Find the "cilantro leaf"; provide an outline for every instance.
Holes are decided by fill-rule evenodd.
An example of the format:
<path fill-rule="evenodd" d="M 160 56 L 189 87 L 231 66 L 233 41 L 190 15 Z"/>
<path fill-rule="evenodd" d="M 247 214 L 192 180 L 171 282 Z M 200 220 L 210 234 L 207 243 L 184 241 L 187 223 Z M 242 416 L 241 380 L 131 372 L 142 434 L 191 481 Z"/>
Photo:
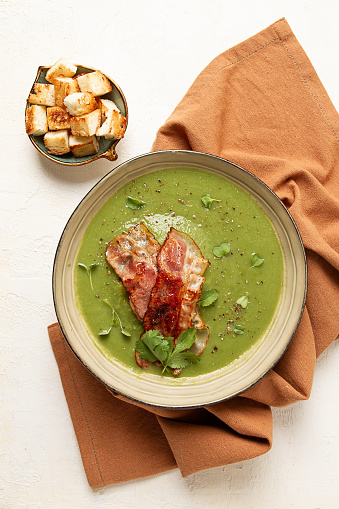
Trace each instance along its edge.
<path fill-rule="evenodd" d="M 138 209 L 143 206 L 146 205 L 146 202 L 128 196 L 126 203 L 126 206 L 132 209 Z"/>
<path fill-rule="evenodd" d="M 170 347 L 170 342 L 157 330 L 148 330 L 140 339 L 148 348 L 152 353 L 155 357 L 155 358 L 159 360 L 163 363 L 167 358 Z M 138 351 L 140 355 L 140 351 L 138 350 Z"/>
<path fill-rule="evenodd" d="M 172 337 L 165 337 L 157 330 L 148 330 L 136 343 L 135 349 L 139 354 L 141 358 L 153 362 L 157 360 L 161 362 L 163 366 L 163 372 L 169 368 L 176 369 L 181 369 L 189 365 L 198 361 L 199 357 L 192 353 L 187 351 L 193 344 L 195 340 L 195 329 L 189 329 L 182 332 L 177 339 L 176 345 L 174 345 L 174 341 Z"/>
<path fill-rule="evenodd" d="M 221 245 L 219 246 L 215 246 L 212 251 L 215 257 L 216 256 L 217 258 L 221 258 L 228 255 L 230 251 L 231 247 L 232 246 L 228 243 L 221 243 Z"/>
<path fill-rule="evenodd" d="M 202 202 L 205 207 L 205 208 L 210 209 L 213 202 L 219 202 L 221 201 L 210 197 L 210 195 L 208 194 L 203 196 L 202 195 L 201 200 Z"/>
<path fill-rule="evenodd" d="M 136 343 L 135 348 L 139 354 L 142 359 L 147 360 L 151 362 L 153 362 L 157 360 L 157 358 L 148 347 L 141 338 Z"/>
<path fill-rule="evenodd" d="M 167 365 L 169 367 L 173 369 L 181 369 L 186 367 L 190 364 L 196 363 L 200 360 L 198 356 L 191 352 L 180 352 L 182 353 L 173 354 L 173 355 Z"/>
<path fill-rule="evenodd" d="M 209 289 L 211 290 L 206 290 L 202 291 L 198 304 L 202 307 L 206 307 L 211 305 L 212 303 L 216 301 L 218 297 L 218 293 L 216 289 Z"/>
<path fill-rule="evenodd" d="M 254 253 L 252 254 L 251 263 L 252 267 L 257 267 L 263 264 L 264 260 L 264 259 L 259 257 L 258 254 Z"/>
<path fill-rule="evenodd" d="M 247 295 L 240 297 L 236 302 L 236 304 L 240 305 L 243 309 L 246 309 L 248 305 L 249 301 L 249 299 L 248 295 Z"/>
<path fill-rule="evenodd" d="M 186 330 L 181 333 L 177 339 L 177 340 L 173 353 L 174 354 L 181 352 L 190 348 L 193 344 L 195 340 L 196 329 L 192 328 Z"/>

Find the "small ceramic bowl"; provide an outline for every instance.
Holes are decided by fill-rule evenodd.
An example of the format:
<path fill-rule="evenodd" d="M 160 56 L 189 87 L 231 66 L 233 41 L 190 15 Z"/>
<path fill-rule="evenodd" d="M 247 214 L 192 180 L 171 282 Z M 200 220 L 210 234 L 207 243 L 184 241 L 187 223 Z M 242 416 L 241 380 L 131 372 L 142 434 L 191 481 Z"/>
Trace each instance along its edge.
<path fill-rule="evenodd" d="M 48 153 L 43 140 L 43 136 L 37 136 L 29 135 L 30 140 L 36 149 L 44 156 L 51 160 L 63 165 L 70 166 L 77 166 L 85 164 L 104 157 L 110 161 L 114 161 L 117 159 L 116 146 L 120 140 L 108 140 L 103 137 L 99 137 L 99 150 L 97 154 L 81 157 L 75 157 L 71 152 L 63 155 L 55 155 Z M 118 84 L 105 74 L 112 86 L 112 91 L 102 96 L 103 99 L 109 99 L 113 101 L 119 109 L 122 115 L 126 118 L 126 122 L 128 122 L 128 109 L 125 97 L 121 89 Z M 32 87 L 32 92 L 35 83 L 50 83 L 44 79 L 49 68 L 48 66 L 39 66 L 36 77 Z M 97 69 L 77 65 L 77 71 L 75 76 L 85 73 L 92 72 Z M 29 103 L 27 103 L 26 108 L 27 109 Z"/>
<path fill-rule="evenodd" d="M 68 222 L 61 237 L 56 253 L 53 275 L 53 293 L 56 312 L 61 329 L 70 347 L 78 358 L 89 371 L 111 390 L 134 400 L 150 405 L 171 408 L 184 408 L 204 406 L 230 398 L 249 388 L 264 376 L 279 360 L 289 344 L 301 317 L 305 303 L 307 280 L 307 270 L 305 253 L 299 232 L 290 214 L 278 197 L 260 180 L 244 169 L 221 158 L 196 152 L 168 150 L 146 154 L 127 161 L 116 168 L 95 185 L 77 207 Z M 164 170 L 176 167 L 204 170 L 226 178 L 244 189 L 257 201 L 273 224 L 281 245 L 284 262 L 284 271 L 282 292 L 275 316 L 268 329 L 248 353 L 232 363 L 217 371 L 189 379 L 181 380 L 174 377 L 153 377 L 145 372 L 142 376 L 114 360 L 109 359 L 100 351 L 83 320 L 77 308 L 74 289 L 74 273 L 79 245 L 86 229 L 92 218 L 106 202 L 121 186 L 137 177 L 156 170 Z"/>

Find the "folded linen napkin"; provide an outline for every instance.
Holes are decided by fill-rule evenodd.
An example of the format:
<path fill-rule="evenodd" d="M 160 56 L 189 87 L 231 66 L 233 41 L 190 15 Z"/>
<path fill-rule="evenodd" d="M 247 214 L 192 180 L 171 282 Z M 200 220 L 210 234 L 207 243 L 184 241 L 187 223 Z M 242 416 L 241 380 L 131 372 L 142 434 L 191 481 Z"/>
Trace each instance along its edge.
<path fill-rule="evenodd" d="M 195 150 L 220 156 L 245 168 L 260 178 L 275 191 L 291 212 L 300 230 L 306 250 L 308 269 L 308 291 L 305 310 L 298 328 L 286 352 L 275 368 L 253 387 L 235 398 L 209 407 L 184 411 L 160 409 L 143 406 L 111 393 L 82 366 L 70 350 L 57 324 L 51 325 L 48 330 L 89 484 L 93 488 L 153 475 L 179 467 L 183 476 L 205 469 L 253 458 L 268 451 L 272 444 L 272 416 L 270 407 L 287 405 L 309 398 L 313 379 L 316 358 L 337 337 L 339 330 L 338 302 L 339 288 L 339 117 L 316 73 L 285 19 L 281 19 L 256 35 L 219 55 L 202 71 L 177 107 L 158 132 L 152 150 L 175 149 Z"/>

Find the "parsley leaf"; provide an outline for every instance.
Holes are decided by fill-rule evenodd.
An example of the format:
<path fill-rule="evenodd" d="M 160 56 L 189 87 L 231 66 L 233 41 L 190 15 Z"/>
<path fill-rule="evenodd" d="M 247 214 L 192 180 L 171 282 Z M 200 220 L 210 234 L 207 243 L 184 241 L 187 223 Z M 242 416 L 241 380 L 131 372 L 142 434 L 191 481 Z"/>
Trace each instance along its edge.
<path fill-rule="evenodd" d="M 215 246 L 212 251 L 214 256 L 218 258 L 221 258 L 228 255 L 230 251 L 231 247 L 232 246 L 228 243 L 221 243 L 221 245 L 219 246 Z"/>
<path fill-rule="evenodd" d="M 236 304 L 240 305 L 243 309 L 246 309 L 248 305 L 249 301 L 249 299 L 248 295 L 247 295 L 240 297 L 236 302 Z"/>
<path fill-rule="evenodd" d="M 218 293 L 216 289 L 211 289 L 209 290 L 202 291 L 199 302 L 198 303 L 201 307 L 205 307 L 209 306 L 218 299 Z"/>
<path fill-rule="evenodd" d="M 126 206 L 132 209 L 138 209 L 143 206 L 146 205 L 146 202 L 133 198 L 129 196 L 127 199 L 126 204 Z"/>
<path fill-rule="evenodd" d="M 264 259 L 259 257 L 256 253 L 253 253 L 252 256 L 251 263 L 252 267 L 257 267 L 263 264 L 264 260 Z"/>
<path fill-rule="evenodd" d="M 205 208 L 210 209 L 213 202 L 219 202 L 221 201 L 210 197 L 210 195 L 208 194 L 203 196 L 202 195 L 201 200 L 202 202 L 205 207 Z"/>

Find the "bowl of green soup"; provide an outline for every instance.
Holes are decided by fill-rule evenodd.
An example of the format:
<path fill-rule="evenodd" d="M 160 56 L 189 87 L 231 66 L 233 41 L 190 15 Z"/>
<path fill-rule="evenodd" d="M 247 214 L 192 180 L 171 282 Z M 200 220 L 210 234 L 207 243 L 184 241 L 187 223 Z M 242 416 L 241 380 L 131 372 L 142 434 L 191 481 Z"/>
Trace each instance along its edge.
<path fill-rule="evenodd" d="M 300 234 L 290 214 L 278 197 L 264 183 L 247 171 L 224 159 L 206 154 L 188 151 L 167 150 L 138 156 L 118 166 L 97 183 L 75 209 L 62 234 L 56 253 L 53 272 L 53 296 L 58 321 L 70 348 L 87 369 L 112 391 L 147 405 L 171 408 L 181 408 L 205 406 L 230 398 L 248 389 L 265 375 L 283 355 L 297 328 L 304 308 L 307 282 L 306 258 Z M 136 348 L 140 349 L 140 339 L 145 338 L 144 323 L 132 310 L 127 290 L 119 276 L 107 262 L 105 255 L 108 244 L 119 235 L 131 231 L 142 223 L 161 246 L 165 244 L 169 230 L 174 229 L 191 239 L 208 262 L 196 309 L 209 332 L 207 344 L 197 358 L 191 351 L 190 343 L 157 335 L 155 331 L 147 331 L 151 342 L 142 344 L 151 360 L 145 370 L 136 363 Z M 170 369 L 177 362 L 180 369 L 175 372 Z"/>

